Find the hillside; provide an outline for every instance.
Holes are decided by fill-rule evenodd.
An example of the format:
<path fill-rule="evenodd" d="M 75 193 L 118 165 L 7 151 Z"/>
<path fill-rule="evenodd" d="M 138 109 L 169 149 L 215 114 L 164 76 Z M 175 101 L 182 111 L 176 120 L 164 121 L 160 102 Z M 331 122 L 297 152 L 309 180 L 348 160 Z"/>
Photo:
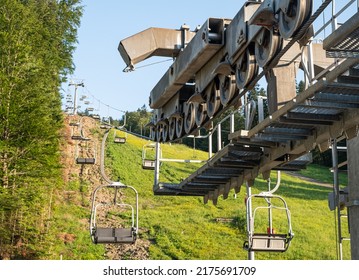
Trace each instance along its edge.
<path fill-rule="evenodd" d="M 94 188 L 104 183 L 100 173 L 99 160 L 93 165 L 77 165 L 74 160 L 77 142 L 71 139 L 71 129 L 67 118 L 65 135 L 67 140 L 63 148 L 63 160 L 65 164 L 64 178 L 67 182 L 58 202 L 54 217 L 57 227 L 52 229 L 60 239 L 53 248 L 48 258 L 81 259 L 205 259 L 219 260 L 247 259 L 247 253 L 242 247 L 246 239 L 245 198 L 245 188 L 237 196 L 232 192 L 227 200 L 220 198 L 217 205 L 204 204 L 202 198 L 192 197 L 170 197 L 154 196 L 152 189 L 154 176 L 153 171 L 141 169 L 142 146 L 149 142 L 128 134 L 126 144 L 116 144 L 113 140 L 113 133 L 110 132 L 106 147 L 105 159 L 106 173 L 111 178 L 118 178 L 125 184 L 135 187 L 139 194 L 139 237 L 135 245 L 92 245 L 88 229 L 91 201 L 91 194 Z M 276 193 L 286 199 L 292 214 L 292 225 L 295 236 L 287 253 L 256 253 L 256 259 L 336 259 L 334 222 L 333 213 L 329 211 L 327 204 L 328 194 L 331 190 L 327 187 L 295 177 L 291 174 L 282 174 L 282 185 Z M 186 177 L 200 165 L 175 163 L 162 163 L 160 181 L 165 182 L 177 182 Z M 178 144 L 162 145 L 162 154 L 164 158 L 205 159 L 207 154 Z M 90 118 L 83 118 L 83 131 L 86 137 L 93 139 L 97 144 L 96 154 L 99 159 L 100 145 L 104 132 L 100 127 L 98 122 Z M 252 192 L 256 193 L 266 190 L 268 183 L 258 178 Z M 344 251 L 348 257 L 349 249 L 344 247 Z M 330 172 L 326 175 L 330 183 Z"/>

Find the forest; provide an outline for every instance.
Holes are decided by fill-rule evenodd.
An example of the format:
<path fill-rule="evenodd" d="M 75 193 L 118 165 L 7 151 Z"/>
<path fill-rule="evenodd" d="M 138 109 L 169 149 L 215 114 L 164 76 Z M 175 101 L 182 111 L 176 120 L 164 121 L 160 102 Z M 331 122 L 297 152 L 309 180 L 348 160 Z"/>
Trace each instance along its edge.
<path fill-rule="evenodd" d="M 0 259 L 33 258 L 45 251 L 49 242 L 46 233 L 49 229 L 49 222 L 51 215 L 53 194 L 61 185 L 60 146 L 59 135 L 64 122 L 61 107 L 61 85 L 74 69 L 72 57 L 77 41 L 77 31 L 83 11 L 80 0 L 0 0 L 0 162 L 0 222 Z"/>

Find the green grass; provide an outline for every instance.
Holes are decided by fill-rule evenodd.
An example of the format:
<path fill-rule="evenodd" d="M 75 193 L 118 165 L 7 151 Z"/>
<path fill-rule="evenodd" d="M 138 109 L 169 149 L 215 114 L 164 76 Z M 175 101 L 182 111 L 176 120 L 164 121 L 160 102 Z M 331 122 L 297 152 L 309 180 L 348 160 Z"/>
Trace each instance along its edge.
<path fill-rule="evenodd" d="M 120 178 L 123 183 L 133 186 L 138 190 L 140 199 L 139 218 L 140 238 L 151 240 L 150 253 L 150 259 L 156 260 L 173 259 L 180 259 L 185 260 L 194 259 L 222 260 L 247 259 L 247 252 L 241 247 L 246 239 L 245 204 L 245 187 L 235 198 L 232 192 L 227 200 L 219 199 L 217 206 L 210 204 L 203 204 L 202 198 L 192 197 L 173 197 L 153 196 L 153 188 L 154 172 L 141 169 L 141 163 L 142 147 L 147 141 L 128 135 L 126 144 L 115 144 L 109 140 L 106 156 L 106 165 L 111 178 Z M 295 236 L 288 251 L 284 253 L 256 253 L 256 259 L 290 259 L 321 260 L 336 259 L 336 249 L 333 211 L 329 211 L 327 197 L 331 189 L 315 185 L 283 173 L 282 182 L 277 194 L 285 198 L 291 211 L 292 225 Z M 165 182 L 178 182 L 196 169 L 199 165 L 172 163 L 162 163 L 160 181 Z M 162 157 L 167 158 L 205 159 L 208 155 L 181 145 L 162 145 Z M 329 170 L 316 166 L 311 166 L 302 174 L 330 183 L 331 179 Z M 263 179 L 257 179 L 255 185 L 252 189 L 252 193 L 256 193 L 266 190 L 267 184 Z M 345 257 L 349 258 L 349 247 L 344 247 Z M 229 222 L 218 222 L 215 218 L 227 218 Z"/>
<path fill-rule="evenodd" d="M 89 187 L 89 183 L 82 180 L 75 175 L 72 182 L 71 180 L 64 190 L 58 190 L 55 196 L 48 235 L 50 239 L 49 242 L 49 248 L 42 258 L 56 260 L 60 259 L 67 260 L 99 260 L 104 259 L 105 251 L 105 247 L 92 244 L 89 231 L 90 203 L 88 199 Z"/>
<path fill-rule="evenodd" d="M 333 174 L 328 167 L 321 166 L 319 165 L 314 164 L 310 165 L 305 169 L 301 171 L 300 170 L 300 174 L 306 176 L 310 178 L 313 178 L 321 182 L 331 184 L 333 183 Z M 339 182 L 341 186 L 347 186 L 348 182 L 346 173 L 339 173 Z"/>

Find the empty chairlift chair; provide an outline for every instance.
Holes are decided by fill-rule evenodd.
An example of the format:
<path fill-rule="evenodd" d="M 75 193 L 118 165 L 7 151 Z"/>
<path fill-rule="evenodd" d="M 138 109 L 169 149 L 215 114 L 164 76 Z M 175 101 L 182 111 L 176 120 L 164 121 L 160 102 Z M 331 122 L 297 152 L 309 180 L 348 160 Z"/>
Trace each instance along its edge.
<path fill-rule="evenodd" d="M 93 244 L 132 244 L 136 241 L 138 230 L 138 192 L 132 187 L 123 185 L 120 183 L 111 183 L 111 184 L 98 187 L 94 191 L 92 199 L 92 206 L 90 224 L 90 233 Z M 132 190 L 134 194 L 132 204 L 121 202 L 119 197 L 120 195 L 119 190 Z M 109 202 L 98 201 L 98 193 L 101 189 L 103 192 L 106 188 L 109 192 L 106 195 L 113 195 L 113 200 Z M 123 215 L 127 218 L 129 213 L 130 215 L 129 221 L 123 222 L 120 217 Z M 99 211 L 106 211 L 105 215 L 99 215 Z M 130 197 L 126 195 L 126 200 Z M 106 221 L 105 219 L 100 217 L 106 217 Z M 121 227 L 121 222 L 123 223 Z"/>
<path fill-rule="evenodd" d="M 126 143 L 126 139 L 127 138 L 123 137 L 116 136 L 114 140 L 115 143 L 121 144 L 125 144 Z"/>
<path fill-rule="evenodd" d="M 92 118 L 98 120 L 100 119 L 100 115 L 96 114 L 94 114 L 93 113 Z"/>
<path fill-rule="evenodd" d="M 126 142 L 127 136 L 119 136 L 115 135 L 115 139 L 114 142 L 118 144 L 125 144 Z"/>
<path fill-rule="evenodd" d="M 80 122 L 78 120 L 74 119 L 70 121 L 69 125 L 71 126 L 75 126 L 76 127 L 80 126 Z"/>
<path fill-rule="evenodd" d="M 72 130 L 71 139 L 74 140 L 83 140 L 82 130 L 82 126 L 81 121 L 82 121 L 82 117 L 79 117 L 81 118 L 71 120 L 70 123 L 71 128 L 72 126 Z"/>
<path fill-rule="evenodd" d="M 294 235 L 292 231 L 290 211 L 285 200 L 280 196 L 273 194 L 275 190 L 279 187 L 280 177 L 280 172 L 278 172 L 278 178 L 277 187 L 273 191 L 263 192 L 249 196 L 246 201 L 247 217 L 247 228 L 248 240 L 244 244 L 244 249 L 249 251 L 278 252 L 284 252 L 287 250 Z M 261 219 L 263 222 L 263 216 L 266 217 L 265 222 L 267 223 L 259 223 Z M 258 233 L 258 228 L 260 228 Z"/>
<path fill-rule="evenodd" d="M 142 168 L 146 170 L 154 170 L 155 168 L 155 160 L 153 156 L 153 158 L 149 158 L 148 155 L 148 151 L 154 151 L 155 149 L 155 144 L 146 144 L 143 146 L 142 155 Z"/>
<path fill-rule="evenodd" d="M 90 147 L 88 143 L 88 141 L 84 141 L 79 144 L 82 145 L 85 143 L 85 147 L 81 146 L 81 152 L 78 151 L 78 146 L 76 146 L 76 163 L 79 164 L 91 164 L 91 165 L 96 163 L 96 150 L 94 145 L 94 147 Z"/>
<path fill-rule="evenodd" d="M 81 124 L 74 126 L 73 124 L 72 128 L 72 132 L 71 139 L 74 140 L 82 140 L 83 138 L 80 125 Z M 76 126 L 76 130 L 75 128 Z"/>
<path fill-rule="evenodd" d="M 76 159 L 76 163 L 79 164 L 95 164 L 96 160 L 95 158 L 82 158 L 80 157 Z"/>
<path fill-rule="evenodd" d="M 124 132 L 124 136 L 120 136 L 118 135 L 116 129 L 114 132 L 114 143 L 123 144 L 125 144 L 127 139 L 127 132 Z"/>

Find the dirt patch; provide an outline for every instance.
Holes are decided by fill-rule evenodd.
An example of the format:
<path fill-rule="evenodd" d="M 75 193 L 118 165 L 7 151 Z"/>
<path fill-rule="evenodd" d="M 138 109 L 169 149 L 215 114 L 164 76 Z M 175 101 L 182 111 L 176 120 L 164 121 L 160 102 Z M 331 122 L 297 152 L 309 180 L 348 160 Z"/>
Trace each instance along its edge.
<path fill-rule="evenodd" d="M 81 119 L 77 116 L 71 116 L 65 115 L 65 126 L 63 130 L 63 135 L 61 160 L 64 167 L 63 174 L 63 179 L 66 185 L 71 183 L 78 184 L 82 184 L 85 182 L 90 185 L 88 192 L 81 200 L 72 198 L 76 195 L 73 190 L 63 190 L 63 199 L 82 206 L 86 205 L 91 205 L 92 193 L 96 187 L 107 184 L 101 173 L 100 159 L 101 153 L 101 146 L 102 138 L 104 134 L 104 130 L 100 128 L 100 122 L 90 117 L 82 117 Z M 113 244 L 105 245 L 106 258 L 112 260 L 147 260 L 149 256 L 149 247 L 150 243 L 148 240 L 138 239 L 135 244 Z M 95 164 L 77 164 L 75 159 L 79 157 L 91 157 L 95 158 Z M 75 237 L 67 233 L 60 233 L 59 236 L 65 243 L 72 243 Z M 80 224 L 84 224 L 84 229 L 88 230 L 89 221 L 82 220 Z M 87 140 L 75 140 L 76 136 L 79 136 Z M 109 201 L 109 197 L 104 197 L 99 200 Z M 89 206 L 87 206 L 89 214 L 91 210 Z"/>
<path fill-rule="evenodd" d="M 65 244 L 69 244 L 74 242 L 76 238 L 77 237 L 73 234 L 65 233 L 60 233 L 59 235 L 58 233 L 58 238 L 64 242 Z"/>

